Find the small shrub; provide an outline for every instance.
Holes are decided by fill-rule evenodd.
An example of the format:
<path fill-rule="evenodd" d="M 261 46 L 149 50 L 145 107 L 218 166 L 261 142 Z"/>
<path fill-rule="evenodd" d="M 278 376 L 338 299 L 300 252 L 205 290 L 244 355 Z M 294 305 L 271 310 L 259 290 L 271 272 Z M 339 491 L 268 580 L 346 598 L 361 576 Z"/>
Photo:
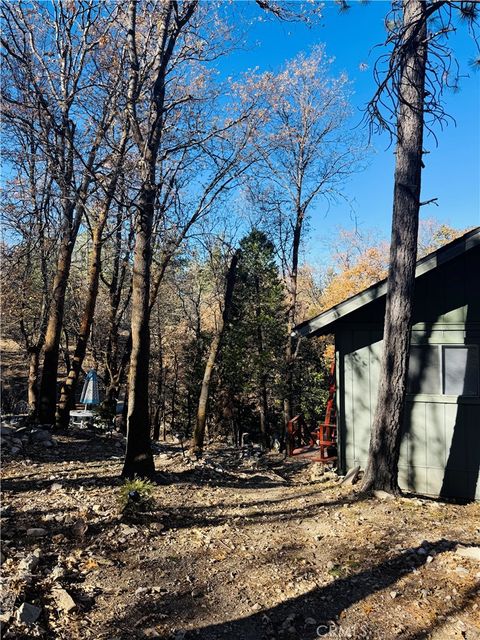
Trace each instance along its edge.
<path fill-rule="evenodd" d="M 149 511 L 154 510 L 155 502 L 153 496 L 153 492 L 155 485 L 147 480 L 135 477 L 133 480 L 126 480 L 120 488 L 118 501 L 120 510 L 123 515 L 129 517 Z"/>
<path fill-rule="evenodd" d="M 344 576 L 345 574 L 345 569 L 340 565 L 336 564 L 328 570 L 328 573 L 332 576 L 336 578 L 340 578 Z"/>

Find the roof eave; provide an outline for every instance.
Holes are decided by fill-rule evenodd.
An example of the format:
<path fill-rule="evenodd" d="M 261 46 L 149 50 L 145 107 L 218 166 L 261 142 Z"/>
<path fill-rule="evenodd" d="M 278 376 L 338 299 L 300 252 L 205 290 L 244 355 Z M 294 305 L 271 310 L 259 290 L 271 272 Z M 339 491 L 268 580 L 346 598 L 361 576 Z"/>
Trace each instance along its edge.
<path fill-rule="evenodd" d="M 313 318 L 298 325 L 294 328 L 292 335 L 296 337 L 305 337 L 315 335 L 324 335 L 332 332 L 332 325 L 342 318 L 362 307 L 384 296 L 387 290 L 387 280 L 385 279 Z M 419 260 L 416 267 L 415 279 L 460 255 L 480 245 L 480 226 Z"/>

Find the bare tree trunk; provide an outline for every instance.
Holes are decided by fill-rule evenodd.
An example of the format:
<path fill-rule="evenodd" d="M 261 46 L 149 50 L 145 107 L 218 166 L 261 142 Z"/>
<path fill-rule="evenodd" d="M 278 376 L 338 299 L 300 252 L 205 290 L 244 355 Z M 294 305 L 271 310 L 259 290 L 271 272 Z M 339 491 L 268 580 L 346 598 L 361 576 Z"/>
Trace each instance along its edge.
<path fill-rule="evenodd" d="M 90 264 L 88 276 L 87 298 L 82 316 L 74 354 L 66 380 L 62 384 L 56 415 L 56 429 L 67 429 L 69 420 L 69 413 L 75 404 L 75 394 L 79 376 L 85 356 L 88 341 L 92 325 L 98 291 L 100 270 L 102 241 L 101 236 L 103 229 L 97 227 L 94 231 L 92 248 L 90 258 Z"/>
<path fill-rule="evenodd" d="M 222 323 L 210 346 L 209 354 L 205 368 L 197 410 L 197 418 L 193 436 L 192 449 L 198 452 L 203 451 L 208 401 L 209 397 L 209 390 L 211 378 L 220 347 L 221 335 L 223 328 L 223 323 Z"/>
<path fill-rule="evenodd" d="M 162 340 L 160 334 L 159 349 L 159 361 L 157 378 L 156 393 L 157 397 L 156 401 L 156 405 L 153 423 L 153 439 L 157 442 L 160 438 L 160 430 L 162 399 L 164 392 L 163 378 L 164 376 L 163 355 Z"/>
<path fill-rule="evenodd" d="M 28 395 L 29 415 L 31 419 L 35 419 L 38 411 L 38 392 L 39 364 L 41 347 L 33 346 L 28 349 L 29 361 L 28 390 Z"/>
<path fill-rule="evenodd" d="M 131 351 L 131 332 L 127 339 L 119 366 L 114 368 L 115 373 L 111 378 L 107 391 L 107 395 L 111 400 L 109 401 L 116 401 L 119 395 L 122 384 L 126 384 L 125 398 L 128 398 L 128 382 L 126 374 L 130 359 Z M 127 413 L 127 404 L 124 402 L 124 416 L 126 421 Z"/>
<path fill-rule="evenodd" d="M 125 386 L 124 399 L 122 410 L 121 417 L 120 425 L 121 431 L 126 437 L 127 433 L 127 420 L 128 412 L 129 394 L 128 381 Z"/>
<path fill-rule="evenodd" d="M 192 430 L 193 404 L 192 401 L 192 396 L 191 389 L 187 389 L 187 424 L 186 435 L 188 436 L 191 434 Z"/>
<path fill-rule="evenodd" d="M 104 123 L 98 126 L 96 138 L 90 150 L 83 174 L 83 179 L 78 191 L 73 189 L 73 146 L 71 125 L 65 125 L 66 133 L 63 138 L 66 146 L 68 141 L 68 158 L 64 163 L 68 166 L 63 170 L 62 183 L 63 217 L 63 230 L 53 287 L 53 292 L 45 338 L 43 367 L 40 394 L 40 421 L 49 424 L 54 424 L 57 395 L 57 382 L 60 340 L 63 323 L 65 297 L 73 252 L 84 210 L 84 204 L 92 178 L 91 172 L 105 129 Z"/>
<path fill-rule="evenodd" d="M 160 417 L 160 421 L 163 421 L 163 433 L 162 437 L 164 442 L 165 442 L 167 438 L 166 427 L 166 393 L 164 392 L 163 394 L 162 401 Z M 165 371 L 164 384 L 164 390 L 166 386 L 166 375 L 167 371 Z"/>
<path fill-rule="evenodd" d="M 392 232 L 384 330 L 382 359 L 377 406 L 372 426 L 368 463 L 362 487 L 365 491 L 381 489 L 395 494 L 399 492 L 398 481 L 398 464 L 404 415 L 416 264 L 423 142 L 423 115 L 426 57 L 426 3 L 419 0 L 404 0 L 403 26 L 405 30 L 404 41 L 408 42 L 402 64 L 399 91 L 399 110 L 397 124 L 398 138 L 396 158 Z"/>
<path fill-rule="evenodd" d="M 123 217 L 120 210 L 117 214 L 117 230 L 115 236 L 115 251 L 112 262 L 112 275 L 110 283 L 102 279 L 109 291 L 109 318 L 108 322 L 109 330 L 105 359 L 105 371 L 104 376 L 106 388 L 103 405 L 114 414 L 120 386 L 123 381 L 130 357 L 131 336 L 127 340 L 121 362 L 118 362 L 119 350 L 119 329 L 121 320 L 130 300 L 131 290 L 131 285 L 122 303 L 122 293 L 124 289 L 131 252 L 131 242 L 133 238 L 133 226 L 131 227 L 123 258 L 121 258 L 122 250 L 122 227 Z"/>
<path fill-rule="evenodd" d="M 88 341 L 93 321 L 98 293 L 101 268 L 101 257 L 103 242 L 103 233 L 107 222 L 108 214 L 117 186 L 129 131 L 128 125 L 124 129 L 115 168 L 110 178 L 103 205 L 92 233 L 92 246 L 88 278 L 87 297 L 84 308 L 72 364 L 66 379 L 62 385 L 56 416 L 56 427 L 60 429 L 67 429 L 69 420 L 69 412 L 74 407 L 76 389 L 80 372 L 84 361 Z"/>
<path fill-rule="evenodd" d="M 20 320 L 20 329 L 24 337 L 29 363 L 29 370 L 27 392 L 29 411 L 29 419 L 33 422 L 37 421 L 39 409 L 39 378 L 40 356 L 45 340 L 45 334 L 48 321 L 49 278 L 48 257 L 49 248 L 46 241 L 46 224 L 50 203 L 52 179 L 48 180 L 47 184 L 42 184 L 37 173 L 36 153 L 37 147 L 32 136 L 27 132 L 29 143 L 28 175 L 30 188 L 30 197 L 33 205 L 32 230 L 32 238 L 40 248 L 40 265 L 42 298 L 39 311 L 39 320 L 36 341 L 26 328 L 23 314 Z M 27 259 L 28 268 L 31 269 L 30 252 Z"/>
<path fill-rule="evenodd" d="M 177 355 L 178 354 L 174 353 L 174 378 L 172 391 L 171 404 L 171 413 L 170 430 L 172 436 L 175 432 L 176 418 L 176 402 L 177 398 L 178 378 L 178 362 Z"/>
<path fill-rule="evenodd" d="M 285 366 L 286 364 L 285 379 L 284 412 L 284 434 L 282 434 L 282 441 L 286 432 L 286 428 L 289 421 L 293 416 L 293 387 L 294 371 L 296 352 L 294 340 L 292 334 L 296 319 L 298 270 L 299 252 L 304 216 L 304 212 L 297 202 L 296 224 L 295 225 L 292 244 L 292 262 L 288 288 L 289 298 L 289 303 L 287 315 L 287 339 L 285 351 Z M 298 194 L 298 201 L 300 201 L 300 194 Z"/>
<path fill-rule="evenodd" d="M 129 398 L 127 420 L 127 447 L 122 476 L 132 478 L 136 475 L 143 477 L 154 477 L 154 466 L 150 440 L 150 427 L 148 405 L 148 380 L 150 347 L 149 312 L 150 279 L 151 265 L 151 238 L 154 210 L 155 187 L 153 179 L 149 185 L 145 182 L 139 201 L 139 210 L 136 225 L 136 237 L 133 268 L 132 310 L 131 327 L 132 344 L 129 373 Z"/>
<path fill-rule="evenodd" d="M 92 169 L 102 140 L 106 130 L 106 125 L 104 121 L 100 122 L 85 165 L 81 184 L 77 191 L 74 187 L 74 146 L 73 142 L 74 130 L 70 121 L 64 116 L 65 121 L 62 132 L 62 152 L 65 156 L 61 173 L 61 184 L 63 211 L 62 215 L 63 219 L 62 236 L 53 287 L 53 292 L 45 338 L 44 357 L 40 394 L 40 421 L 49 424 L 54 424 L 57 395 L 57 382 L 60 340 L 63 322 L 65 298 L 73 251 L 84 211 L 85 202 L 92 179 Z"/>
<path fill-rule="evenodd" d="M 153 440 L 158 441 L 160 440 L 160 430 L 161 408 L 161 404 L 157 404 L 154 415 L 153 424 L 153 432 L 152 436 Z"/>
<path fill-rule="evenodd" d="M 263 443 L 266 448 L 270 448 L 271 441 L 270 434 L 270 429 L 268 411 L 268 401 L 266 381 L 266 377 L 264 375 L 261 380 L 260 391 L 260 426 L 262 437 Z"/>
<path fill-rule="evenodd" d="M 135 241 L 132 288 L 132 311 L 131 326 L 132 346 L 129 373 L 129 399 L 127 425 L 127 447 L 122 476 L 130 478 L 136 475 L 143 477 L 152 477 L 154 473 L 153 455 L 151 450 L 148 393 L 148 375 L 150 355 L 149 306 L 151 278 L 152 236 L 156 192 L 156 163 L 163 130 L 165 95 L 165 80 L 168 66 L 180 30 L 190 19 L 196 8 L 196 1 L 186 5 L 184 14 L 180 17 L 174 10 L 174 2 L 170 0 L 164 2 L 158 19 L 157 46 L 152 62 L 153 80 L 151 84 L 148 125 L 143 135 L 136 107 L 139 91 L 139 64 L 136 28 L 137 0 L 130 0 L 128 10 L 128 41 L 130 68 L 127 107 L 134 138 L 141 157 L 141 186 L 138 198 L 138 208 L 135 229 Z M 175 28 L 171 31 L 172 15 Z"/>
<path fill-rule="evenodd" d="M 192 449 L 197 452 L 202 452 L 204 444 L 205 432 L 210 383 L 211 378 L 217 357 L 220 350 L 223 333 L 229 317 L 231 306 L 235 281 L 238 258 L 238 251 L 233 256 L 228 270 L 223 312 L 215 335 L 210 346 L 209 354 L 205 368 L 198 404 L 197 413 L 197 418 L 193 436 Z"/>
<path fill-rule="evenodd" d="M 55 420 L 55 410 L 57 395 L 57 376 L 60 346 L 60 340 L 63 320 L 65 296 L 74 242 L 70 234 L 65 234 L 62 240 L 53 287 L 53 294 L 45 338 L 44 351 L 44 358 L 40 390 L 39 409 L 39 419 L 41 423 L 53 425 Z"/>

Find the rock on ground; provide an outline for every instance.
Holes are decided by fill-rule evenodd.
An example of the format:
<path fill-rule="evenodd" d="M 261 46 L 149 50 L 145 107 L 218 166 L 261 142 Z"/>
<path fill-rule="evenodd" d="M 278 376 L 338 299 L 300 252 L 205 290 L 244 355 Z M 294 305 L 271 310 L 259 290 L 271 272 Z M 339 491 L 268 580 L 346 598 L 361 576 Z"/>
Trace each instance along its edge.
<path fill-rule="evenodd" d="M 42 611 L 41 608 L 38 607 L 26 602 L 24 602 L 18 609 L 16 612 L 16 620 L 25 624 L 32 624 L 36 622 L 40 616 Z"/>
<path fill-rule="evenodd" d="M 52 595 L 54 600 L 56 604 L 59 609 L 66 613 L 70 612 L 76 608 L 76 603 L 70 595 L 65 589 L 56 587 L 52 591 Z"/>

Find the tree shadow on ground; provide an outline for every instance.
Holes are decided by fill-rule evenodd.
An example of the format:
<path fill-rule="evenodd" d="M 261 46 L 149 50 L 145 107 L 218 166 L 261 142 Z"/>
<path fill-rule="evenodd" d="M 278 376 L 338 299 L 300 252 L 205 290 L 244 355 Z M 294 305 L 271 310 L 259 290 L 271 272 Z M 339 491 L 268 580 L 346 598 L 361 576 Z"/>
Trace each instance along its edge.
<path fill-rule="evenodd" d="M 48 448 L 41 444 L 27 444 L 23 446 L 20 456 L 12 457 L 4 454 L 2 457 L 4 465 L 9 464 L 17 464 L 22 460 L 30 464 L 50 464 L 72 462 L 82 462 L 86 463 L 98 461 L 107 461 L 115 456 L 123 455 L 123 450 L 116 446 L 115 441 L 104 435 L 98 436 L 83 436 L 71 438 L 67 441 L 57 440 L 57 444 L 54 447 Z"/>
<path fill-rule="evenodd" d="M 338 499 L 332 500 L 318 501 L 286 509 L 282 504 L 299 497 L 292 495 L 271 501 L 262 500 L 250 502 L 247 497 L 239 504 L 225 500 L 213 505 L 195 505 L 168 507 L 162 510 L 160 519 L 155 512 L 145 513 L 142 519 L 144 524 L 161 521 L 166 529 L 177 530 L 191 527 L 198 528 L 219 526 L 229 523 L 236 518 L 252 524 L 259 523 L 265 524 L 285 521 L 302 520 L 318 516 L 324 510 L 334 509 L 340 506 L 351 505 L 364 499 L 361 494 L 349 494 Z M 49 489 L 54 483 L 62 484 L 62 490 L 80 490 L 80 488 L 119 487 L 124 482 L 119 476 L 94 476 L 90 475 L 74 478 L 58 477 L 54 480 L 33 478 L 29 479 L 16 478 L 5 479 L 2 484 L 3 492 L 19 493 Z M 279 504 L 279 509 L 272 512 L 267 510 L 273 504 Z M 80 500 L 79 507 L 81 507 L 81 497 L 86 494 L 80 492 L 75 496 Z M 316 495 L 321 499 L 321 494 L 310 492 L 309 496 Z M 106 521 L 103 526 L 109 526 Z M 50 512 L 47 507 L 45 513 Z"/>
<path fill-rule="evenodd" d="M 140 512 L 135 520 L 124 518 L 124 522 L 132 522 L 146 527 L 156 523 L 161 523 L 166 531 L 177 531 L 190 528 L 198 529 L 229 525 L 237 519 L 242 525 L 271 524 L 307 519 L 316 516 L 321 508 L 334 509 L 349 503 L 343 500 L 319 504 L 313 504 L 301 509 L 280 509 L 274 512 L 266 512 L 262 510 L 252 513 L 245 513 L 250 505 L 247 505 L 241 513 L 232 513 L 230 507 L 206 506 L 194 506 L 158 509 L 150 511 Z M 83 509 L 80 501 L 76 508 L 69 506 L 60 510 L 48 507 L 43 511 L 36 509 L 18 512 L 27 523 L 51 513 L 77 511 Z M 88 539 L 119 525 L 119 519 L 116 515 L 101 518 L 97 524 L 89 524 Z M 47 526 L 51 533 L 65 532 L 64 526 L 48 522 Z"/>
<path fill-rule="evenodd" d="M 179 471 L 164 469 L 157 471 L 153 481 L 158 485 L 185 484 L 200 486 L 247 489 L 252 488 L 277 488 L 287 485 L 284 479 L 279 477 L 278 480 L 268 475 L 268 470 L 255 470 L 245 472 L 240 479 L 235 471 L 217 472 L 211 468 L 193 467 Z M 104 457 L 90 455 L 89 451 L 70 450 L 66 447 L 65 454 L 59 452 L 54 456 L 42 456 L 41 462 L 47 464 L 59 464 L 58 468 L 52 471 L 59 475 L 67 475 L 57 480 L 66 486 L 73 488 L 88 484 L 103 486 L 113 485 L 123 482 L 120 476 L 120 469 L 117 476 L 110 475 L 108 476 L 80 475 L 76 478 L 68 478 L 68 474 L 73 470 L 62 465 L 71 462 L 87 462 L 92 463 L 105 461 L 117 465 L 123 461 L 123 456 L 118 455 L 118 449 L 107 450 Z M 54 481 L 46 479 L 28 478 L 24 474 L 3 479 L 3 490 L 18 492 L 48 488 Z"/>
<path fill-rule="evenodd" d="M 340 500 L 328 500 L 324 498 L 329 496 L 327 492 L 323 493 L 322 490 L 317 487 L 309 491 L 303 491 L 304 487 L 301 487 L 301 496 L 300 491 L 287 494 L 282 494 L 282 497 L 277 498 L 254 500 L 250 500 L 246 497 L 240 502 L 231 504 L 232 507 L 242 508 L 243 507 L 247 508 L 265 507 L 297 500 L 300 498 L 305 500 L 315 498 L 319 499 L 315 504 L 319 507 L 327 507 L 331 505 L 342 503 L 343 504 L 353 504 L 370 498 L 359 493 L 353 493 L 346 495 Z M 217 506 L 228 506 L 223 502 L 219 502 Z M 309 506 L 305 504 L 299 507 L 299 511 L 303 511 L 304 506 Z M 254 489 L 255 487 L 250 487 Z"/>
<path fill-rule="evenodd" d="M 298 520 L 305 520 L 319 515 L 322 509 L 333 509 L 348 504 L 352 504 L 356 501 L 355 497 L 348 496 L 340 499 L 327 502 L 317 503 L 289 509 L 282 508 L 273 512 L 265 512 L 261 510 L 245 513 L 249 509 L 255 506 L 255 503 L 245 505 L 241 513 L 230 511 L 237 505 L 212 506 L 208 507 L 196 506 L 177 507 L 168 515 L 167 527 L 175 530 L 192 527 L 196 528 L 221 526 L 232 522 L 232 519 L 238 518 L 243 522 L 264 524 Z"/>
<path fill-rule="evenodd" d="M 59 544 L 68 547 L 79 543 L 79 539 L 75 540 L 74 524 L 80 517 L 86 521 L 87 529 L 81 540 L 81 545 L 86 546 L 99 542 L 99 535 L 108 553 L 127 550 L 133 541 L 128 537 L 119 545 L 117 538 L 123 537 L 118 528 L 122 524 L 138 526 L 136 537 L 137 543 L 142 544 L 148 540 L 154 541 L 155 537 L 159 535 L 157 526 L 161 525 L 161 535 L 169 531 L 208 529 L 212 527 L 236 524 L 243 526 L 267 525 L 283 522 L 291 522 L 311 518 L 318 515 L 324 506 L 326 512 L 339 506 L 352 503 L 352 497 L 323 503 L 316 503 L 300 508 L 283 508 L 280 500 L 276 502 L 280 508 L 273 512 L 268 512 L 264 501 L 257 503 L 260 507 L 257 511 L 249 512 L 250 507 L 256 508 L 257 502 L 244 504 L 240 513 L 231 511 L 238 505 L 195 505 L 162 508 L 161 504 L 152 510 L 140 511 L 132 517 L 121 514 L 119 505 L 106 504 L 97 512 L 92 511 L 90 502 L 83 502 L 85 491 L 74 495 L 77 505 L 66 505 L 61 508 L 48 504 L 43 510 L 36 507 L 19 511 L 12 507 L 4 524 L 6 533 L 8 528 L 9 538 L 15 530 L 20 541 L 17 545 L 28 547 L 37 544 L 36 540 L 24 536 L 24 532 L 31 526 L 39 526 L 45 528 L 48 533 L 41 543 L 46 547 L 50 547 L 53 535 L 62 534 L 66 537 Z M 98 487 L 102 480 L 104 485 L 121 484 L 121 479 L 108 477 L 95 480 Z M 70 521 L 48 519 L 44 516 L 59 514 L 70 516 Z M 85 482 L 85 477 L 74 482 Z M 113 532 L 118 532 L 113 538 L 109 537 Z M 52 485 L 52 479 L 44 482 Z M 45 484 L 40 488 L 47 488 Z"/>
<path fill-rule="evenodd" d="M 55 480 L 51 479 L 43 479 L 33 478 L 25 479 L 21 477 L 17 477 L 7 478 L 2 481 L 2 492 L 21 493 L 31 491 L 37 491 L 49 489 L 55 483 L 60 483 L 64 489 L 80 489 L 80 487 L 112 487 L 121 485 L 124 481 L 117 475 L 101 476 L 91 475 L 74 478 L 62 477 L 57 477 Z"/>
<path fill-rule="evenodd" d="M 183 621 L 183 627 L 194 627 L 183 637 L 205 640 L 216 640 L 220 638 L 226 638 L 242 640 L 261 640 L 268 638 L 286 637 L 284 623 L 287 617 L 294 614 L 293 623 L 297 629 L 296 638 L 303 640 L 313 640 L 319 637 L 318 627 L 323 626 L 323 632 L 327 631 L 332 621 L 336 624 L 342 612 L 371 595 L 393 585 L 402 577 L 416 570 L 426 562 L 426 556 L 419 556 L 405 551 L 372 567 L 355 574 L 340 578 L 325 586 L 314 589 L 300 596 L 286 600 L 278 605 L 238 619 L 204 626 L 195 621 L 205 615 L 206 608 L 199 609 L 198 602 L 190 593 L 180 593 L 162 598 L 161 602 L 140 602 L 131 608 L 123 618 L 111 622 L 109 630 L 123 640 L 136 637 L 144 637 L 141 630 L 142 622 L 147 615 L 150 627 L 157 623 L 159 630 L 165 618 Z M 457 545 L 457 541 L 439 540 L 429 544 L 429 552 L 438 554 L 452 549 Z M 170 640 L 175 636 L 169 631 L 159 631 L 155 637 L 159 640 Z M 316 625 L 306 625 L 305 620 L 311 616 L 315 611 Z M 407 639 L 414 640 L 427 637 L 416 632 Z M 137 636 L 134 629 L 137 625 L 139 629 Z"/>

